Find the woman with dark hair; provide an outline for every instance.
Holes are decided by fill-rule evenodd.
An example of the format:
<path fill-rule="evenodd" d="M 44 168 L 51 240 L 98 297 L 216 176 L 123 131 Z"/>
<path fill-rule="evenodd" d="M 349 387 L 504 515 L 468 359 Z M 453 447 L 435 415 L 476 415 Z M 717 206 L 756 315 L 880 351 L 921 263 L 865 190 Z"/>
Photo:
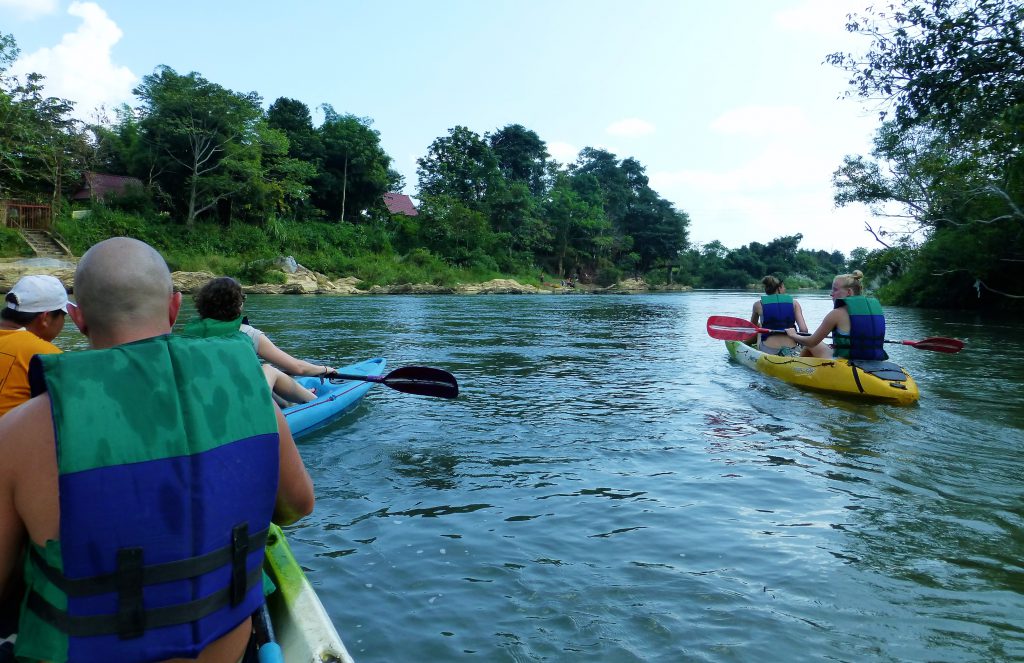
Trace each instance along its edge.
<path fill-rule="evenodd" d="M 243 322 L 243 312 L 245 297 L 238 281 L 230 277 L 217 277 L 205 284 L 194 297 L 199 319 L 191 321 L 185 328 L 185 334 L 197 336 L 215 336 L 239 331 L 251 339 L 255 353 L 267 363 L 263 367 L 265 376 L 274 394 L 289 402 L 300 403 L 308 402 L 316 398 L 315 393 L 303 387 L 292 379 L 290 375 L 324 377 L 336 371 L 333 367 L 317 365 L 296 358 L 277 347 L 263 332 Z"/>
<path fill-rule="evenodd" d="M 769 274 L 762 279 L 765 295 L 754 303 L 750 322 L 754 325 L 769 329 L 784 330 L 795 327 L 806 334 L 807 328 L 799 302 L 787 294 L 783 280 Z M 788 337 L 785 332 L 770 334 L 759 335 L 758 349 L 765 353 L 783 355 L 795 355 L 797 344 Z"/>

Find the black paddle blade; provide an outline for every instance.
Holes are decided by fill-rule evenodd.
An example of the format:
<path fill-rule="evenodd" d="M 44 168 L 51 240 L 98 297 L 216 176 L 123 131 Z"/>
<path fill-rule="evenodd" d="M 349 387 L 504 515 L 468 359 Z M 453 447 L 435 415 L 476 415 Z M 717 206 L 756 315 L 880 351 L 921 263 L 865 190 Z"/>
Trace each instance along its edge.
<path fill-rule="evenodd" d="M 459 391 L 458 384 L 455 377 L 451 373 L 437 368 L 416 366 L 409 366 L 400 368 L 390 372 L 383 378 L 382 383 L 391 388 L 406 393 L 452 399 L 457 398 Z"/>
<path fill-rule="evenodd" d="M 369 375 L 365 376 L 336 373 L 327 376 L 332 378 L 379 383 L 401 392 L 434 397 L 453 399 L 457 397 L 459 390 L 457 381 L 451 373 L 440 369 L 430 367 L 410 366 L 393 370 L 384 376 L 376 375 Z"/>

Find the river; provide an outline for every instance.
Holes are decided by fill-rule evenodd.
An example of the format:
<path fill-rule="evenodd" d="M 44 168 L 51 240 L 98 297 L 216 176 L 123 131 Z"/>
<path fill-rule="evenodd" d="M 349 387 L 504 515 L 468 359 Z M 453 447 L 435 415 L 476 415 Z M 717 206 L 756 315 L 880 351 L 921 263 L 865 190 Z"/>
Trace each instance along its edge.
<path fill-rule="evenodd" d="M 890 355 L 916 378 L 923 396 L 916 406 L 865 404 L 797 390 L 730 362 L 723 343 L 707 337 L 704 325 L 709 314 L 748 316 L 754 296 L 749 292 L 701 291 L 680 294 L 615 296 L 248 297 L 252 322 L 292 354 L 337 365 L 372 356 L 387 356 L 390 368 L 413 364 L 442 367 L 458 377 L 462 393 L 456 402 L 417 397 L 375 386 L 356 413 L 299 441 L 318 493 L 315 513 L 291 529 L 288 538 L 357 661 L 748 661 L 781 660 L 888 661 L 1007 661 L 1024 659 L 1024 356 L 1019 319 L 892 307 L 886 309 L 890 339 L 956 336 L 968 342 L 956 356 L 890 345 Z M 797 293 L 812 327 L 832 306 L 825 293 Z"/>

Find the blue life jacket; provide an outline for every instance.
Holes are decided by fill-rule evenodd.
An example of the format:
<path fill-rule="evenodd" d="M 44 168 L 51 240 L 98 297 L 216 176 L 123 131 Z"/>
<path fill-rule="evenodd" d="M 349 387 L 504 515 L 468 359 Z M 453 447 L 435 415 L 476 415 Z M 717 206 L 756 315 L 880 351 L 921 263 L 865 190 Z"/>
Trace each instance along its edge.
<path fill-rule="evenodd" d="M 885 320 L 881 306 L 876 298 L 862 296 L 854 296 L 836 300 L 835 307 L 845 306 L 849 314 L 851 327 L 848 335 L 842 334 L 835 330 L 833 334 L 833 349 L 835 357 L 868 360 L 887 360 L 888 356 L 884 349 L 885 327 Z"/>
<path fill-rule="evenodd" d="M 765 295 L 760 298 L 762 306 L 761 327 L 780 330 L 795 327 L 796 321 L 792 296 L 781 294 Z M 771 334 L 765 334 L 761 338 L 765 338 Z"/>
<path fill-rule="evenodd" d="M 60 519 L 59 540 L 31 546 L 25 563 L 27 594 L 22 611 L 16 653 L 23 658 L 74 662 L 155 661 L 176 657 L 192 658 L 242 622 L 263 603 L 261 573 L 265 541 L 277 494 L 279 435 L 270 395 L 247 338 L 237 335 L 204 340 L 166 335 L 108 349 L 35 357 L 32 367 L 33 388 L 50 394 L 57 453 Z"/>

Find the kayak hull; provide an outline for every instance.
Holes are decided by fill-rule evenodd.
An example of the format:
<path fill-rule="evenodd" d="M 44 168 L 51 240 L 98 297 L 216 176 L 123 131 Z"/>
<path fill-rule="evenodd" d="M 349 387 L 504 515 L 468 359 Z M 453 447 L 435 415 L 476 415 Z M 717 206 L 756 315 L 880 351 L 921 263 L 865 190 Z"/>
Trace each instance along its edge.
<path fill-rule="evenodd" d="M 907 404 L 915 402 L 919 399 L 918 386 L 906 370 L 892 362 L 781 356 L 764 353 L 754 347 L 738 341 L 725 341 L 731 357 L 738 362 L 768 376 L 799 387 L 854 398 Z"/>
<path fill-rule="evenodd" d="M 366 394 L 376 383 L 347 380 L 340 381 L 326 380 L 322 382 L 318 377 L 299 377 L 295 380 L 305 387 L 315 389 L 318 396 L 316 400 L 303 404 L 297 404 L 284 409 L 285 418 L 294 437 L 298 437 L 330 422 L 355 408 Z M 374 358 L 337 369 L 339 373 L 354 375 L 382 375 L 386 365 L 386 358 Z"/>
<path fill-rule="evenodd" d="M 295 559 L 283 533 L 277 525 L 271 525 L 265 553 L 264 570 L 277 587 L 277 591 L 267 597 L 267 605 L 276 640 L 287 663 L 352 663 L 352 659 L 336 629 L 301 567 Z"/>

